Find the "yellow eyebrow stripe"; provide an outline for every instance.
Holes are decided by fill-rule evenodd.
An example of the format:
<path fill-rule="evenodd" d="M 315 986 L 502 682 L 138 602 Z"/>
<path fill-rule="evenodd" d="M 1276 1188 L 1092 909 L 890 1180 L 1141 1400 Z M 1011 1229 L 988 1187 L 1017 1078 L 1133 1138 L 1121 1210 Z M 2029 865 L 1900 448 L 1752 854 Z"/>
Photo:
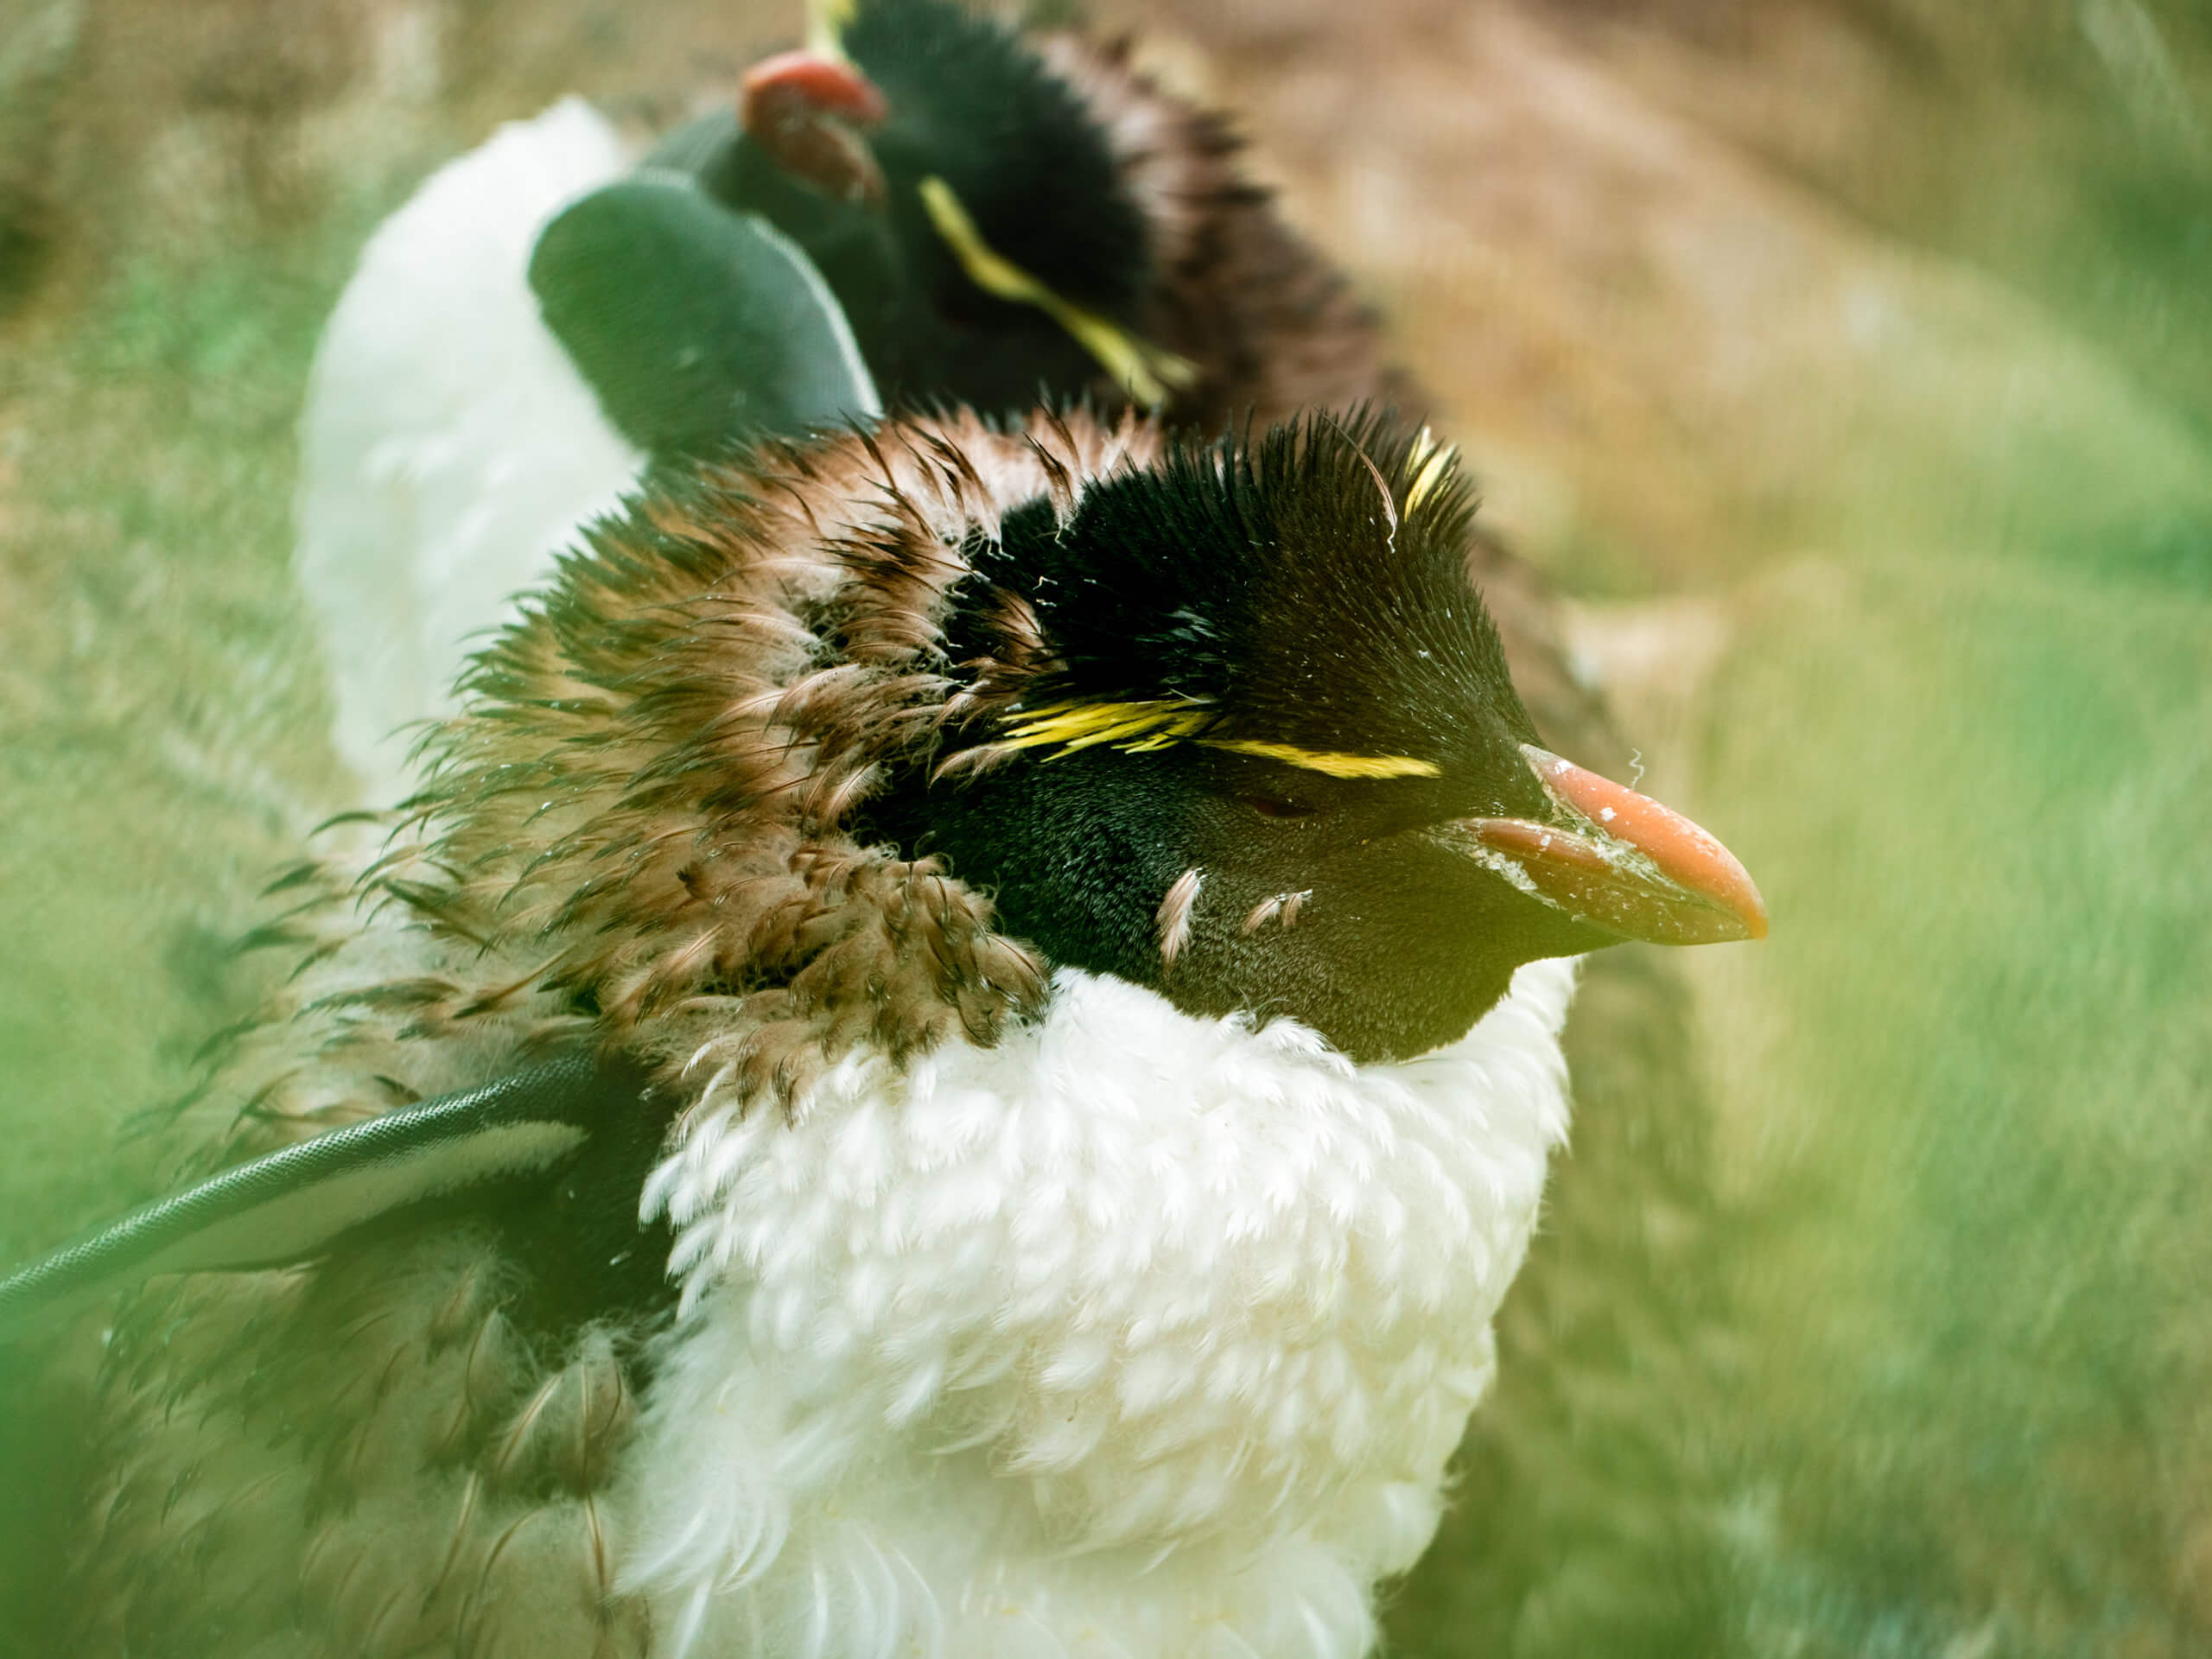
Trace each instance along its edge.
<path fill-rule="evenodd" d="M 806 8 L 805 42 L 807 49 L 842 62 L 850 62 L 842 46 L 842 33 L 856 11 L 855 0 L 809 0 Z"/>
<path fill-rule="evenodd" d="M 1081 704 L 1057 702 L 1028 712 L 1010 727 L 1002 745 L 1007 748 L 1054 747 L 1063 753 L 1105 744 L 1129 753 L 1154 752 L 1183 741 L 1194 741 L 1205 747 L 1267 759 L 1338 778 L 1364 779 L 1440 776 L 1440 768 L 1433 762 L 1411 757 L 1369 755 L 1309 750 L 1294 745 L 1255 740 L 1199 736 L 1216 717 L 1211 709 L 1197 704 L 1147 701 Z"/>
<path fill-rule="evenodd" d="M 921 181 L 918 191 L 933 226 L 954 253 L 969 279 L 987 292 L 1011 302 L 1033 305 L 1046 312 L 1141 404 L 1154 409 L 1167 402 L 1175 390 L 1195 383 L 1198 367 L 1186 359 L 1139 341 L 1106 318 L 1066 301 L 1029 272 L 1004 257 L 985 242 L 956 194 L 943 178 L 932 175 Z"/>
<path fill-rule="evenodd" d="M 1281 761 L 1294 766 L 1344 779 L 1363 779 L 1441 776 L 1441 768 L 1433 762 L 1412 757 L 1362 755 L 1345 753 L 1313 751 L 1287 744 L 1252 740 L 1199 738 L 1201 746 Z"/>

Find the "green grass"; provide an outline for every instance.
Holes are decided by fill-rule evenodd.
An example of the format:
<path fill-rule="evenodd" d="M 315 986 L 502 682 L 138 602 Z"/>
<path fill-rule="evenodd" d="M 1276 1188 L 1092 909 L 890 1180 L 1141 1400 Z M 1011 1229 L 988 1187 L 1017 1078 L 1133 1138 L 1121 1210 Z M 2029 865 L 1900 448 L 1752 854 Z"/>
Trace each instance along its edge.
<path fill-rule="evenodd" d="M 335 288 L 328 254 L 258 247 L 198 261 L 141 262 L 67 317 L 19 325 L 0 370 L 0 1260 L 17 1260 L 152 1190 L 164 1151 L 127 1128 L 188 1085 L 192 1052 L 251 997 L 230 965 L 226 944 L 255 914 L 254 896 L 310 823 L 342 801 L 342 780 L 326 750 L 321 670 L 287 575 L 292 422 L 315 330 Z M 0 1608 L 15 1609 L 56 1565 L 48 1493 L 67 1489 L 86 1376 L 37 1381 L 0 1356 Z M 0 1650 L 43 1651 L 37 1636 L 10 1618 Z"/>
<path fill-rule="evenodd" d="M 1808 1654 L 1940 1651 L 1929 1631 L 1995 1631 L 1997 1653 L 2060 1656 L 2190 1651 L 2178 1565 L 2202 1537 L 2212 1447 L 2197 1402 L 2212 1332 L 2202 1306 L 2207 1229 L 2198 1190 L 2212 1152 L 2211 868 L 2200 823 L 2212 797 L 2212 601 L 2183 589 L 1989 561 L 1866 566 L 1770 582 L 1748 610 L 1747 640 L 1710 693 L 1703 807 L 1761 877 L 1777 919 L 1766 952 L 1717 964 L 1718 1047 L 1738 1009 L 1758 1042 L 1748 1064 L 1726 1067 L 1724 1157 L 1745 1198 L 1732 1276 L 1750 1355 L 1739 1484 L 1769 1555 L 1749 1591 L 1770 1643 L 1818 1637 Z"/>
<path fill-rule="evenodd" d="M 209 940 L 238 926 L 265 872 L 312 820 L 339 800 L 340 779 L 324 749 L 321 674 L 287 575 L 292 419 L 327 282 L 244 256 L 201 265 L 136 267 L 8 374 L 4 410 L 11 476 L 0 541 L 0 1075 L 8 1081 L 0 1114 L 25 1151 L 0 1171 L 0 1250 L 14 1256 L 118 1188 L 101 1167 L 117 1125 L 181 1084 L 181 1063 L 226 996 Z"/>

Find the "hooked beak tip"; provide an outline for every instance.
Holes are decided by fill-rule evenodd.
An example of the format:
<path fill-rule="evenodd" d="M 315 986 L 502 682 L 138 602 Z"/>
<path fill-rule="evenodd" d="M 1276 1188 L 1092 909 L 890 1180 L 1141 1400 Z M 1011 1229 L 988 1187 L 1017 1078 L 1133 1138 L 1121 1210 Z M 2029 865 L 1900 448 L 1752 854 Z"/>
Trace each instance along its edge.
<path fill-rule="evenodd" d="M 1761 940 L 1769 933 L 1769 916 L 1762 896 L 1742 863 L 1708 831 L 1662 804 L 1529 743 L 1521 752 L 1557 810 L 1558 823 L 1500 818 L 1470 821 L 1464 829 L 1486 853 L 1505 859 L 1535 896 L 1584 921 L 1629 938 L 1678 944 Z"/>

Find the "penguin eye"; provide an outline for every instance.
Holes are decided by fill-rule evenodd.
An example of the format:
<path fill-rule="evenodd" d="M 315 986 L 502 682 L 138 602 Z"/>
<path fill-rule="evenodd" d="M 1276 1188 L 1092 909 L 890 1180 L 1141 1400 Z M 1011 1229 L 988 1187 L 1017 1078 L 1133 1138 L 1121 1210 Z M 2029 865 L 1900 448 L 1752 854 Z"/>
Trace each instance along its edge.
<path fill-rule="evenodd" d="M 1278 795 L 1247 792 L 1237 797 L 1240 803 L 1262 817 L 1279 819 L 1301 818 L 1313 816 L 1319 810 L 1319 807 L 1310 803 L 1295 801 Z"/>

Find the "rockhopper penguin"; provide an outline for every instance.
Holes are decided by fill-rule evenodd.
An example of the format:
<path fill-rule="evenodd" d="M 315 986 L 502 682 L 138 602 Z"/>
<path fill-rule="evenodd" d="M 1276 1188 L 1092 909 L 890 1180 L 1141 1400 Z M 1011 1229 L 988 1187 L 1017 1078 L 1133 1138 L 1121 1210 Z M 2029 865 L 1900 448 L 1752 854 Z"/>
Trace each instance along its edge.
<path fill-rule="evenodd" d="M 1446 1459 L 1493 1370 L 1490 1319 L 1521 1258 L 1568 1108 L 1558 1037 L 1580 953 L 1625 937 L 1694 944 L 1764 932 L 1750 878 L 1695 825 L 1539 748 L 1467 566 L 1473 499 L 1449 452 L 1368 419 L 1309 418 L 1249 440 L 1199 446 L 1134 416 L 1039 416 L 1007 428 L 958 412 L 740 457 L 665 483 L 603 527 L 474 667 L 417 809 L 356 884 L 308 867 L 280 937 L 303 958 L 291 988 L 211 1077 L 207 1182 L 0 1284 L 0 1316 L 154 1273 L 118 1319 L 101 1369 L 102 1477 L 85 1514 L 70 1652 L 139 1655 L 1358 1656 L 1372 1643 L 1374 1586 L 1414 1562 L 1437 1523 Z"/>

